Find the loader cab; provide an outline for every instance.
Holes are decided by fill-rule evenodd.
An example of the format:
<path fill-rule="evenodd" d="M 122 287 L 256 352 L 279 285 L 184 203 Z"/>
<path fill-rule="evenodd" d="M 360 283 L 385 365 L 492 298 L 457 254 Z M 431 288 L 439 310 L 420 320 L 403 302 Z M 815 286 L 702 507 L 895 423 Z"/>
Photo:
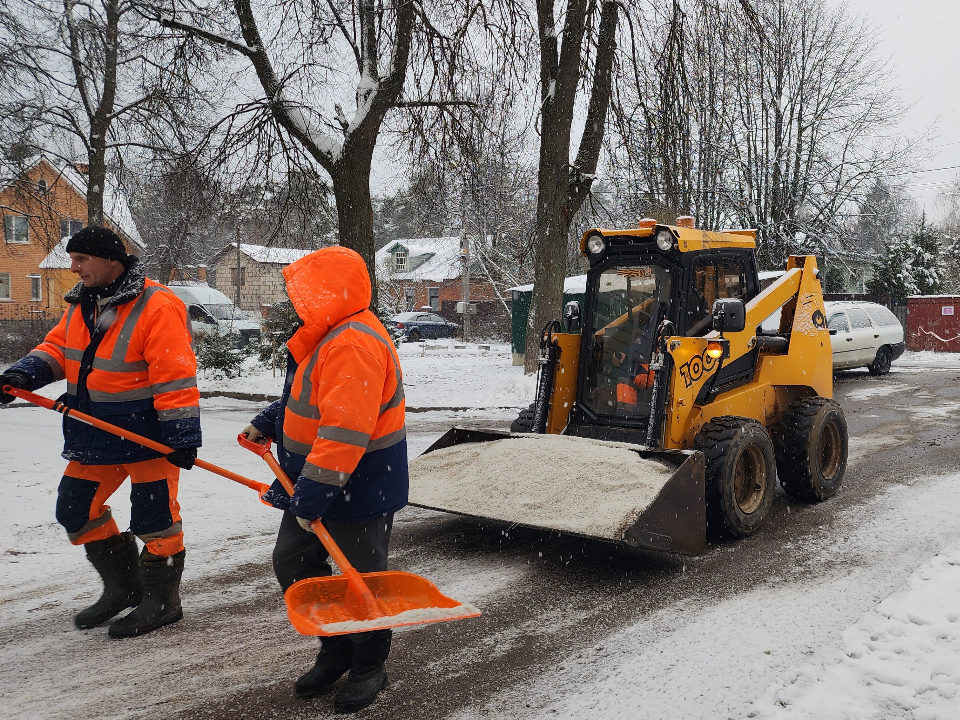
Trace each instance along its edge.
<path fill-rule="evenodd" d="M 612 426 L 624 429 L 620 434 L 605 432 L 604 437 L 638 441 L 629 434 L 645 431 L 651 414 L 655 370 L 651 368 L 658 328 L 664 319 L 673 323 L 672 335 L 701 336 L 711 331 L 711 309 L 715 300 L 725 298 L 752 299 L 759 291 L 754 250 L 751 243 L 732 243 L 733 247 L 724 247 L 721 241 L 686 251 L 676 240 L 675 229 L 658 225 L 648 234 L 601 235 L 602 242 L 594 242 L 590 253 L 589 234 L 584 240 L 584 249 L 591 264 L 587 279 L 586 307 L 584 312 L 576 409 L 571 418 L 574 425 Z M 573 433 L 594 435 L 588 428 L 570 428 Z M 669 377 L 670 367 L 662 368 L 663 377 Z M 658 395 L 661 403 L 666 396 L 665 392 Z"/>

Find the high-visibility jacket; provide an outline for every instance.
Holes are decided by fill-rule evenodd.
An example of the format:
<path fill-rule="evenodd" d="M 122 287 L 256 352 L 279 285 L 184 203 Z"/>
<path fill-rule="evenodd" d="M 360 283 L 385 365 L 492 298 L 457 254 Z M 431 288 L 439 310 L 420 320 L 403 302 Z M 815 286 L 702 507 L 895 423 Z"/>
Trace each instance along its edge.
<path fill-rule="evenodd" d="M 288 266 L 283 272 L 291 301 L 303 324 L 287 344 L 291 358 L 282 398 L 253 420 L 254 426 L 281 444 L 280 462 L 286 472 L 297 479 L 295 493 L 291 501 L 276 483 L 263 499 L 311 520 L 319 517 L 346 522 L 363 520 L 397 511 L 407 503 L 408 482 L 405 431 L 405 404 L 401 369 L 394 344 L 380 321 L 367 308 L 371 299 L 369 276 L 361 257 L 351 250 L 336 247 L 319 250 Z"/>
<path fill-rule="evenodd" d="M 68 390 L 60 399 L 64 404 L 174 448 L 199 447 L 201 443 L 196 367 L 185 305 L 166 287 L 145 277 L 140 261 L 134 259 L 125 274 L 115 282 L 111 299 L 99 313 L 96 305 L 97 291 L 78 284 L 64 298 L 70 304 L 60 321 L 34 350 L 10 368 L 29 377 L 32 390 L 66 377 Z M 132 463 L 161 457 L 159 453 L 67 417 L 63 421 L 65 444 L 62 457 L 88 465 Z"/>

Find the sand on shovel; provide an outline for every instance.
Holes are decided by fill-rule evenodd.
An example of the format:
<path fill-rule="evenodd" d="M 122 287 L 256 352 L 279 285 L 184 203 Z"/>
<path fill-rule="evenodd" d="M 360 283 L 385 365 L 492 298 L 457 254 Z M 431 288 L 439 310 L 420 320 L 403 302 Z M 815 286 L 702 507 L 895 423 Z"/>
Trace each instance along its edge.
<path fill-rule="evenodd" d="M 525 435 L 488 442 L 461 444 L 422 455 L 410 464 L 410 502 L 417 505 L 498 520 L 620 541 L 622 534 L 653 501 L 676 469 L 661 462 L 643 459 L 625 444 L 559 435 Z"/>

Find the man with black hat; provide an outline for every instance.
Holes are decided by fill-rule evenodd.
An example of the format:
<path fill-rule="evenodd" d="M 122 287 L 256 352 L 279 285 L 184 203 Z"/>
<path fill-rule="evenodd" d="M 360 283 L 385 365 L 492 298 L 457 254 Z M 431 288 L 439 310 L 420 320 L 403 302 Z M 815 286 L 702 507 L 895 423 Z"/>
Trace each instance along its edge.
<path fill-rule="evenodd" d="M 74 617 L 77 628 L 88 629 L 106 622 L 130 606 L 136 609 L 110 625 L 108 632 L 111 637 L 129 637 L 143 634 L 182 619 L 179 589 L 185 554 L 177 494 L 180 468 L 191 469 L 201 442 L 196 365 L 185 306 L 167 287 L 146 278 L 140 260 L 127 254 L 120 238 L 108 229 L 89 225 L 69 238 L 66 249 L 80 281 L 65 297 L 69 306 L 58 324 L 35 349 L 0 375 L 0 404 L 15 399 L 1 390 L 6 385 L 32 391 L 65 377 L 68 390 L 60 399 L 65 405 L 175 448 L 166 456 L 65 416 L 63 457 L 69 461 L 58 490 L 56 516 L 74 545 L 84 545 L 88 558 L 103 580 L 104 590 L 98 601 Z M 106 502 L 128 476 L 131 480 L 131 531 L 121 533 Z M 145 544 L 139 557 L 134 534 Z"/>

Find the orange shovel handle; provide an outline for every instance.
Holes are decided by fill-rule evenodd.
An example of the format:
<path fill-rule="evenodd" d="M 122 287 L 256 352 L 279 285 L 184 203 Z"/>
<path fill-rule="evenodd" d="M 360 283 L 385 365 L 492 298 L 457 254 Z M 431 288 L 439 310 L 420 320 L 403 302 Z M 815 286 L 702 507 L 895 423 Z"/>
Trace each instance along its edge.
<path fill-rule="evenodd" d="M 323 524 L 321 520 L 311 521 L 311 527 L 330 556 L 336 563 L 354 591 L 364 602 L 372 617 L 380 617 L 384 614 L 380 609 L 374 596 L 360 575 L 342 552 Z M 266 462 L 281 483 L 288 494 L 292 497 L 296 488 L 270 450 L 270 442 L 268 438 L 263 444 L 250 441 L 242 432 L 237 438 L 240 445 L 261 456 Z"/>
<path fill-rule="evenodd" d="M 38 406 L 55 411 L 79 421 L 149 448 L 165 455 L 171 453 L 173 449 L 153 440 L 132 432 L 68 407 L 62 403 L 48 399 L 25 390 L 8 385 L 3 387 L 3 392 L 18 397 Z M 269 489 L 267 485 L 245 477 L 198 458 L 193 462 L 196 466 L 249 487 L 258 491 L 261 495 Z"/>

